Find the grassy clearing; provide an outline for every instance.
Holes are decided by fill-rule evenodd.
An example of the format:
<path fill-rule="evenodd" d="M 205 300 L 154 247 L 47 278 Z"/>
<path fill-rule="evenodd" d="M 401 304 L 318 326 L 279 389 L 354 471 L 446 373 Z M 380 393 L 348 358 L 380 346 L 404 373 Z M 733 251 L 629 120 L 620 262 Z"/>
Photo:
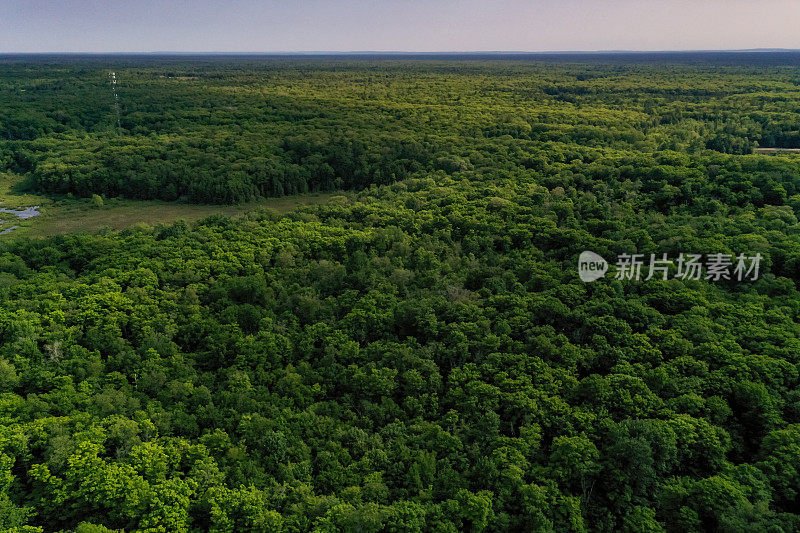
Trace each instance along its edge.
<path fill-rule="evenodd" d="M 270 209 L 280 213 L 287 213 L 301 206 L 326 202 L 332 197 L 343 193 L 317 193 L 277 198 L 268 198 L 242 205 L 201 205 L 156 201 L 141 201 L 122 199 L 106 199 L 102 208 L 95 207 L 90 199 L 50 198 L 45 196 L 17 193 L 15 187 L 19 181 L 18 177 L 0 174 L 0 207 L 18 209 L 38 205 L 42 214 L 26 220 L 19 220 L 13 215 L 0 213 L 0 231 L 15 226 L 20 226 L 11 233 L 0 235 L 0 241 L 23 237 L 45 237 L 70 233 L 96 233 L 105 229 L 118 230 L 140 223 L 152 225 L 175 222 L 180 219 L 191 222 L 216 214 L 234 216 L 261 209 Z"/>

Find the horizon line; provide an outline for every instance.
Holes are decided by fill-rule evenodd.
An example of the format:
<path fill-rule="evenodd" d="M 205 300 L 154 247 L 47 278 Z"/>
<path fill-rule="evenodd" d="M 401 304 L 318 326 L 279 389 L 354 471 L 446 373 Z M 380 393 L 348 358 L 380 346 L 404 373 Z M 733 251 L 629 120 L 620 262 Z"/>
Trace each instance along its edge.
<path fill-rule="evenodd" d="M 765 48 L 724 49 L 682 49 L 666 50 L 662 49 L 644 50 L 640 49 L 576 50 L 539 50 L 535 51 L 515 50 L 446 50 L 438 51 L 382 50 L 306 50 L 288 51 L 284 50 L 272 51 L 182 51 L 178 50 L 130 51 L 17 51 L 9 52 L 0 50 L 0 55 L 450 55 L 463 54 L 470 55 L 493 54 L 500 55 L 509 54 L 528 55 L 567 54 L 635 54 L 702 53 L 800 53 L 800 48 Z"/>

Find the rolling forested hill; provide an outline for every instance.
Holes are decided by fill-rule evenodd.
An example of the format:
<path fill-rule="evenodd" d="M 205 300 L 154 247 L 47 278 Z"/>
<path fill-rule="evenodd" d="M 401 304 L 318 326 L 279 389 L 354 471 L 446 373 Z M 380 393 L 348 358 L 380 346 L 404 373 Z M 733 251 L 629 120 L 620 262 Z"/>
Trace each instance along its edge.
<path fill-rule="evenodd" d="M 779 62 L 632 60 L 559 61 L 338 58 L 41 57 L 0 57 L 0 170 L 32 194 L 115 197 L 224 204 L 317 191 L 338 193 L 323 205 L 306 206 L 284 215 L 268 211 L 95 235 L 71 234 L 42 240 L 0 235 L 0 528 L 18 531 L 721 531 L 795 531 L 800 526 L 800 157 L 790 152 L 756 155 L 757 147 L 800 148 L 800 67 Z M 667 278 L 579 280 L 577 258 L 586 249 L 612 260 L 620 254 L 724 254 L 762 257 L 759 279 L 687 279 L 671 265 Z"/>

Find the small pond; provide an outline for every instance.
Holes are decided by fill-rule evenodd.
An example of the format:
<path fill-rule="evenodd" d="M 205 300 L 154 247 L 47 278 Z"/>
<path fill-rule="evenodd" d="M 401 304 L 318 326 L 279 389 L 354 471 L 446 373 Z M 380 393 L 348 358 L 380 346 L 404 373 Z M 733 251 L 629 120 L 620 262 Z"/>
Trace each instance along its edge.
<path fill-rule="evenodd" d="M 39 206 L 35 206 L 19 210 L 16 210 L 3 207 L 0 207 L 0 213 L 6 213 L 16 215 L 20 219 L 27 219 L 42 214 L 38 210 Z"/>
<path fill-rule="evenodd" d="M 0 207 L 0 213 L 5 213 L 15 215 L 20 220 L 32 218 L 42 213 L 38 210 L 39 206 L 34 206 L 23 209 L 11 209 L 4 207 Z M 20 227 L 16 225 L 0 231 L 0 235 L 7 234 Z M 1 223 L 5 221 L 0 221 Z"/>

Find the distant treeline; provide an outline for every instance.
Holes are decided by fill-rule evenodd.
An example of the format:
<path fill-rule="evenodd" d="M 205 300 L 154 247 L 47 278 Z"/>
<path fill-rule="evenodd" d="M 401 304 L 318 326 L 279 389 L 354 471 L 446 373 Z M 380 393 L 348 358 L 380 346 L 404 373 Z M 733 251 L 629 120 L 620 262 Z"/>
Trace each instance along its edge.
<path fill-rule="evenodd" d="M 32 152 L 23 148 L 16 150 L 13 165 L 16 170 L 29 175 L 35 188 L 48 193 L 73 193 L 84 197 L 95 193 L 141 199 L 175 200 L 183 196 L 196 203 L 238 203 L 261 197 L 280 196 L 317 191 L 363 188 L 372 184 L 384 184 L 408 177 L 411 173 L 428 167 L 433 155 L 430 145 L 412 141 L 390 140 L 378 145 L 359 140 L 342 138 L 320 143 L 306 137 L 286 138 L 274 153 L 249 154 L 253 147 L 240 147 L 239 143 L 220 145 L 200 139 L 178 139 L 173 142 L 144 137 L 115 140 L 99 145 L 95 149 L 40 159 Z"/>
<path fill-rule="evenodd" d="M 592 65 L 491 62 L 340 61 L 317 59 L 152 60 L 110 58 L 107 66 L 96 58 L 83 62 L 42 58 L 32 63 L 6 62 L 0 66 L 0 169 L 25 175 L 33 189 L 47 193 L 114 196 L 212 203 L 237 203 L 260 197 L 339 189 L 358 189 L 439 170 L 449 173 L 471 170 L 489 162 L 498 169 L 519 165 L 517 153 L 540 150 L 549 143 L 576 144 L 603 149 L 609 153 L 675 151 L 698 155 L 714 153 L 751 154 L 756 146 L 800 148 L 800 120 L 795 102 L 800 78 L 794 71 L 765 66 L 754 67 L 759 77 L 737 67 L 718 68 L 716 72 L 684 65 L 653 65 L 619 62 L 612 66 Z M 115 69 L 121 112 L 118 130 L 109 73 Z"/>

